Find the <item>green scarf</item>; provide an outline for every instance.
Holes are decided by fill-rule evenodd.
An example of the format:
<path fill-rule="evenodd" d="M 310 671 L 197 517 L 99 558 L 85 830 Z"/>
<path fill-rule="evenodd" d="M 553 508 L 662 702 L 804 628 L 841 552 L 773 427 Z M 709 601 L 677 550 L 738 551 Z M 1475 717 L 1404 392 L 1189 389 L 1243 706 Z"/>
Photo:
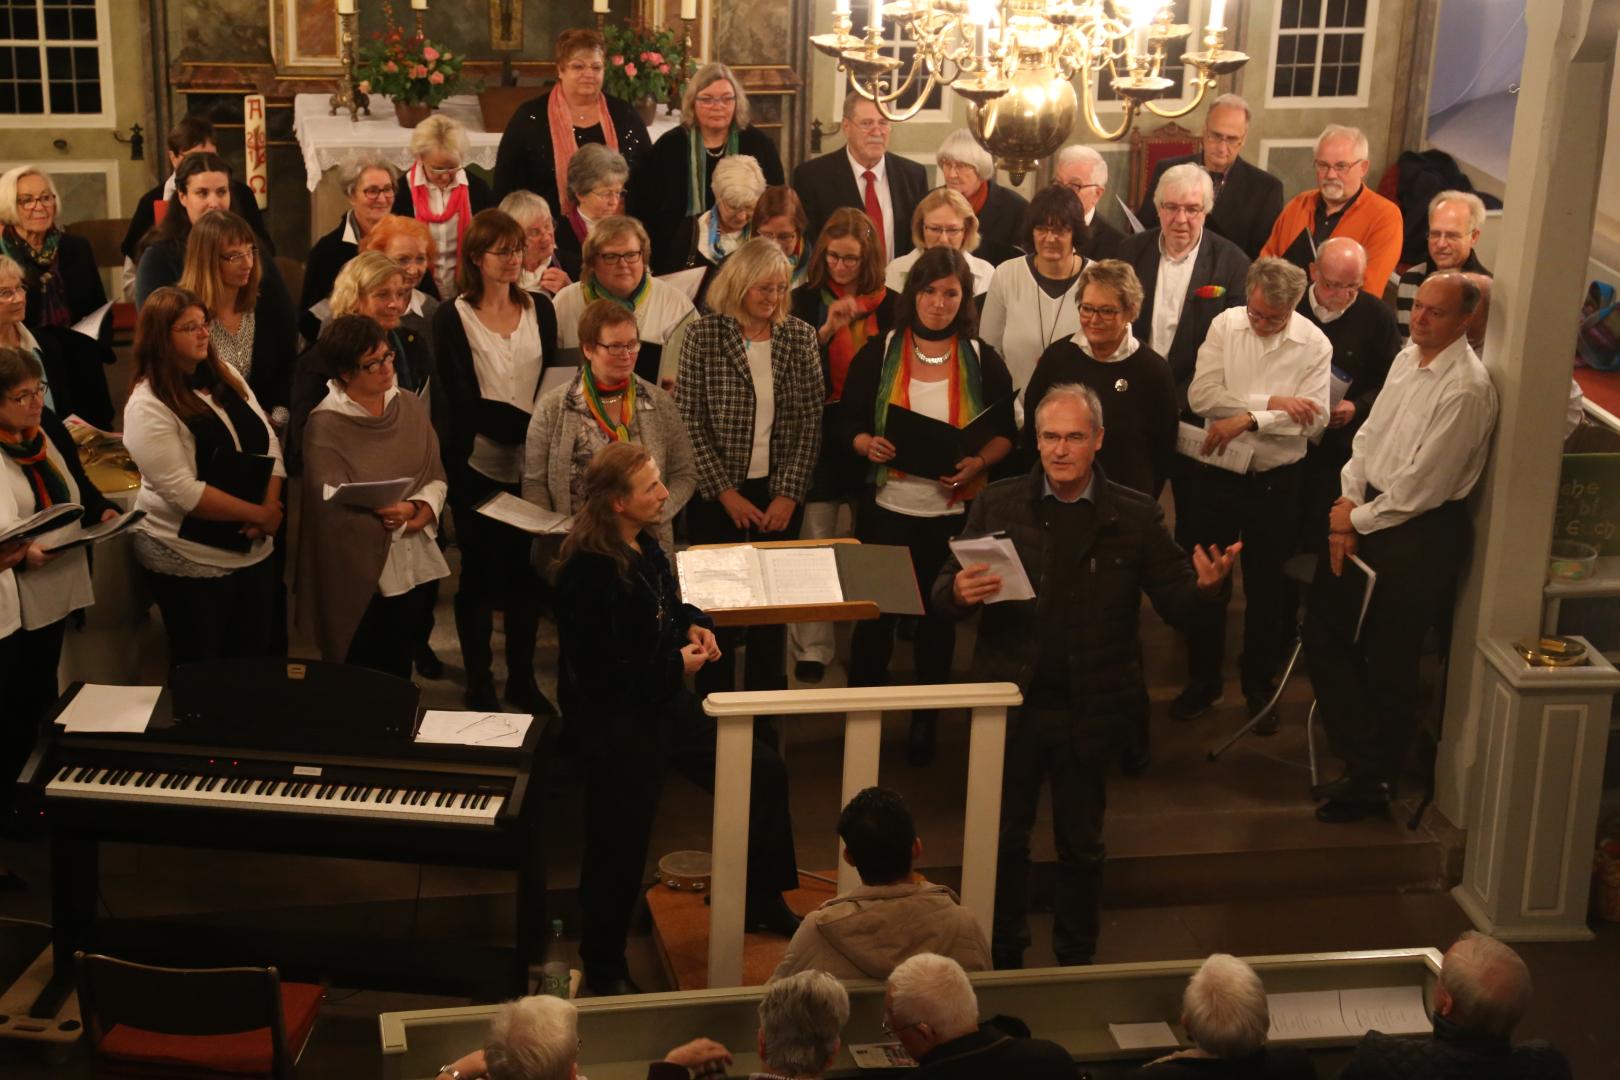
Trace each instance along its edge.
<path fill-rule="evenodd" d="M 706 160 L 708 155 L 701 132 L 696 125 L 689 131 L 688 192 L 688 203 L 686 216 L 691 217 L 702 214 L 707 208 L 707 198 L 709 191 Z M 739 134 L 734 123 L 728 135 L 723 156 L 733 156 L 739 153 Z"/>
<path fill-rule="evenodd" d="M 629 298 L 623 298 L 599 288 L 594 279 L 583 282 L 587 307 L 593 301 L 604 299 L 612 300 L 634 313 L 651 292 L 651 274 L 644 271 L 643 278 Z"/>

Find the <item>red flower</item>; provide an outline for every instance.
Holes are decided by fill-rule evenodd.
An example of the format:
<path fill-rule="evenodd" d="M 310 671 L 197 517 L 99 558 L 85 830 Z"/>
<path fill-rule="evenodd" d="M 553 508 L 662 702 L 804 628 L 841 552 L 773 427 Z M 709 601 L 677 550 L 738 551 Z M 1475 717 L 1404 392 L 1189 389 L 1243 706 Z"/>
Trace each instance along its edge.
<path fill-rule="evenodd" d="M 627 63 L 624 67 L 625 74 L 630 77 L 635 77 L 637 73 L 636 66 L 632 63 Z"/>

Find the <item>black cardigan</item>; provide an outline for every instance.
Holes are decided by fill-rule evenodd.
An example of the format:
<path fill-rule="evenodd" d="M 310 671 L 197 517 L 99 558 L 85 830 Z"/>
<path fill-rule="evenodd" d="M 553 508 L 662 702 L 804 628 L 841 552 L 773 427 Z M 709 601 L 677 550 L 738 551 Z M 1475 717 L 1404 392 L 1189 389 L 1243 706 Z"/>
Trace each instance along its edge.
<path fill-rule="evenodd" d="M 330 295 L 338 273 L 358 252 L 358 246 L 342 239 L 351 217 L 345 212 L 335 228 L 320 238 L 311 248 L 306 261 L 301 295 L 298 302 L 298 315 L 300 330 L 306 340 L 313 342 L 319 334 L 320 325 L 309 309 Z M 424 274 L 424 281 L 431 280 L 432 274 Z"/>
<path fill-rule="evenodd" d="M 563 225 L 559 192 L 567 177 L 556 177 L 548 116 L 548 99 L 553 87 L 547 87 L 541 94 L 520 106 L 507 125 L 498 148 L 494 176 L 495 193 L 501 198 L 517 190 L 528 190 L 546 199 L 559 226 L 559 236 Z M 651 140 L 639 115 L 630 104 L 610 95 L 604 95 L 609 115 L 617 134 L 619 149 L 633 176 L 642 158 L 651 149 Z"/>
<path fill-rule="evenodd" d="M 120 248 L 126 257 L 136 262 L 141 241 L 155 224 L 154 204 L 163 200 L 164 185 L 160 184 L 140 197 Z M 262 213 L 250 188 L 240 181 L 233 179 L 230 184 L 231 210 L 246 221 L 258 236 L 270 258 L 277 254 Z"/>
<path fill-rule="evenodd" d="M 654 265 L 662 265 L 671 258 L 686 258 L 686 251 L 672 252 L 671 246 L 677 224 L 694 215 L 688 215 L 689 149 L 691 133 L 687 127 L 679 126 L 661 136 L 642 159 L 629 183 L 630 213 L 646 224 L 651 237 Z M 757 128 L 749 127 L 738 130 L 738 154 L 755 158 L 769 187 L 785 184 L 785 174 L 775 142 Z M 714 196 L 707 183 L 719 158 L 707 157 L 705 174 L 706 180 L 703 202 L 705 209 L 713 206 Z"/>
<path fill-rule="evenodd" d="M 977 213 L 980 242 L 975 254 L 996 265 L 1022 255 L 1024 218 L 1029 203 L 1020 193 L 996 183 L 993 179 L 985 182 L 989 190 L 983 208 Z"/>
<path fill-rule="evenodd" d="M 483 210 L 496 207 L 499 203 L 489 184 L 473 173 L 467 172 L 468 192 L 471 213 L 476 214 Z M 409 183 L 409 171 L 407 170 L 396 183 L 393 213 L 400 216 L 415 217 L 412 193 Z M 339 233 L 341 237 L 341 223 Z"/>
<path fill-rule="evenodd" d="M 70 329 L 57 327 L 42 327 L 32 332 L 39 344 L 45 379 L 50 385 L 56 413 L 63 417 L 75 415 L 103 431 L 113 431 L 114 412 L 107 381 L 103 354 L 110 352 L 106 347 Z"/>
<path fill-rule="evenodd" d="M 58 240 L 56 271 L 63 282 L 66 300 L 72 321 L 76 322 L 100 308 L 108 300 L 92 247 L 86 239 L 63 232 Z M 24 324 L 31 330 L 38 330 L 42 324 L 42 293 L 36 282 L 38 272 L 31 260 L 18 259 L 24 270 L 27 296 Z"/>

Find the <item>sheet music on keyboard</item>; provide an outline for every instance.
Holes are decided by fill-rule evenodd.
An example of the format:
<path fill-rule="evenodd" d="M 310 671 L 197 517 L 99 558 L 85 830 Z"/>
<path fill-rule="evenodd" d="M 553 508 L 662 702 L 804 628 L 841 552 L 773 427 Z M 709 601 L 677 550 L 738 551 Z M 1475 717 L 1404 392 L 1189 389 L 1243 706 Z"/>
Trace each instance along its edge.
<path fill-rule="evenodd" d="M 162 687 L 84 684 L 57 719 L 68 733 L 139 733 L 145 731 L 162 691 Z"/>
<path fill-rule="evenodd" d="M 515 748 L 521 747 L 533 718 L 530 714 L 463 711 L 427 710 L 424 714 L 414 741 L 418 743 L 452 744 L 473 746 Z"/>

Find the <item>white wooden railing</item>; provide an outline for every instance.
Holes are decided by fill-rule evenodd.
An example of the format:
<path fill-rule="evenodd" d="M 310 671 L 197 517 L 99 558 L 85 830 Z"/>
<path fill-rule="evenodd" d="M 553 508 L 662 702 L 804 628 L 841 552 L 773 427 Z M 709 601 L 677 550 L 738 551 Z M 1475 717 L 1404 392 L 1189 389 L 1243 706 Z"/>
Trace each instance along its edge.
<path fill-rule="evenodd" d="M 708 979 L 709 988 L 741 985 L 754 718 L 759 715 L 846 714 L 841 805 L 878 781 L 882 713 L 923 709 L 971 709 L 969 763 L 964 813 L 961 900 L 989 937 L 992 928 L 1007 709 L 1023 702 L 1017 686 L 1009 682 L 941 685 L 800 690 L 711 694 L 704 702 L 705 712 L 717 720 Z M 835 854 L 840 894 L 859 885 L 856 871 Z"/>

